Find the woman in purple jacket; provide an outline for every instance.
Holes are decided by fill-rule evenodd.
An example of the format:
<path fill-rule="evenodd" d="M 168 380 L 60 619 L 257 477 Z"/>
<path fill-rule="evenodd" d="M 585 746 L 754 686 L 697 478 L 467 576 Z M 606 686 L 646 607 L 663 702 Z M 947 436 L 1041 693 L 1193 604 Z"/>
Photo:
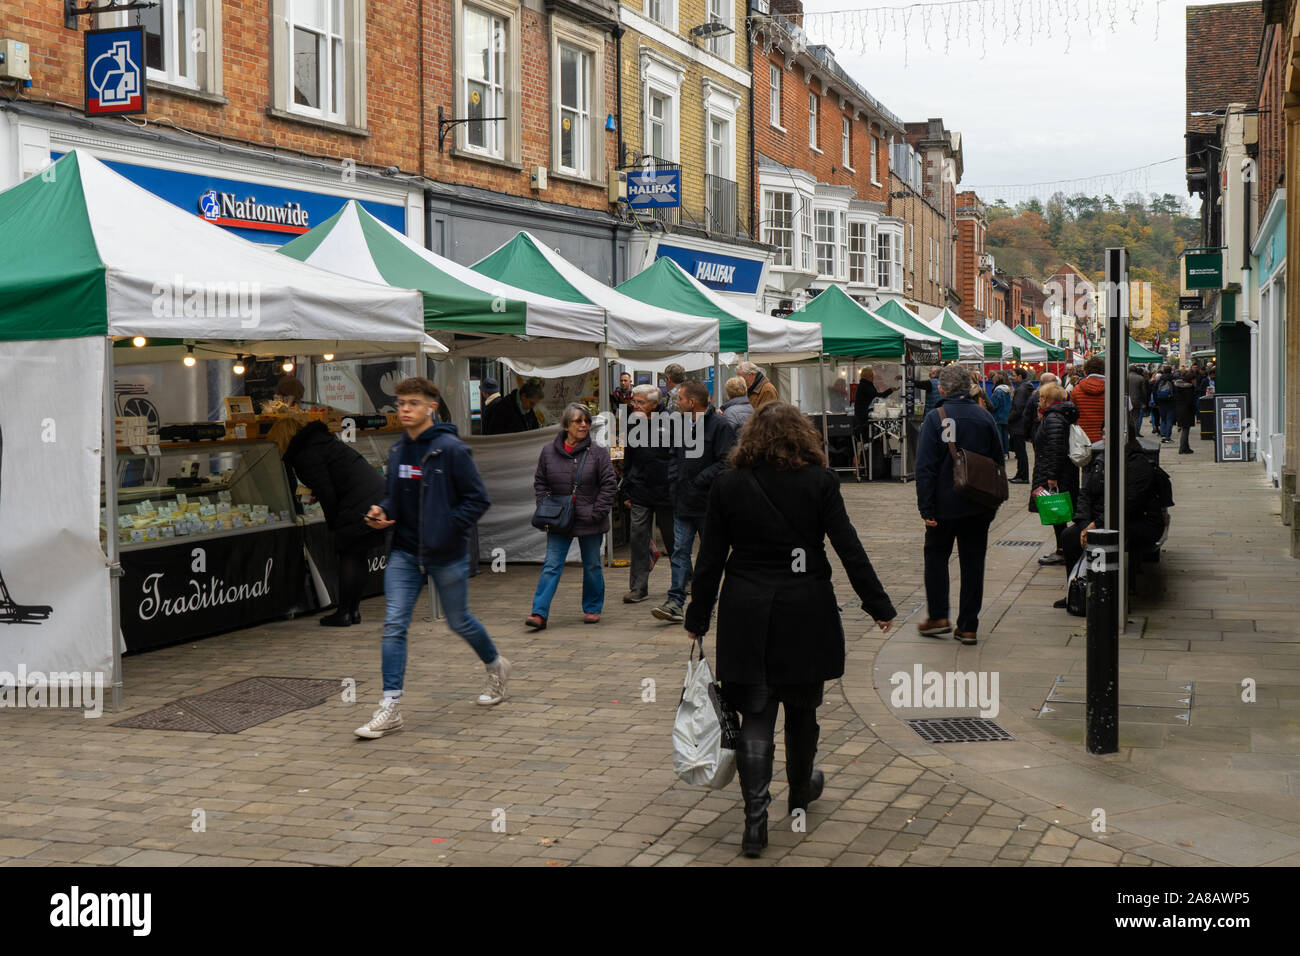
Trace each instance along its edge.
<path fill-rule="evenodd" d="M 556 591 L 573 537 L 578 538 L 583 564 L 582 603 L 585 623 L 598 623 L 603 606 L 605 586 L 601 566 L 601 542 L 616 495 L 616 475 L 607 449 L 590 440 L 591 416 L 586 407 L 572 403 L 565 409 L 561 421 L 561 434 L 541 451 L 534 481 L 535 492 L 539 505 L 546 494 L 567 498 L 576 491 L 573 528 L 568 535 L 548 533 L 546 554 L 534 598 L 532 612 L 524 623 L 537 631 L 546 628 L 550 605 Z"/>

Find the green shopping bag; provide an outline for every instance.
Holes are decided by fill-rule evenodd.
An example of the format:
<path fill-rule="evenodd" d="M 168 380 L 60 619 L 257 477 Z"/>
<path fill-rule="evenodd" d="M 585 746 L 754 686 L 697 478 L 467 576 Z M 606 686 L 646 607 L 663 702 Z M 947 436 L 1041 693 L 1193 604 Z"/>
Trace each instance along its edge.
<path fill-rule="evenodd" d="M 1044 494 L 1036 497 L 1035 504 L 1040 516 L 1041 525 L 1054 525 L 1070 523 L 1074 516 L 1072 498 L 1071 494 L 1067 492 Z"/>

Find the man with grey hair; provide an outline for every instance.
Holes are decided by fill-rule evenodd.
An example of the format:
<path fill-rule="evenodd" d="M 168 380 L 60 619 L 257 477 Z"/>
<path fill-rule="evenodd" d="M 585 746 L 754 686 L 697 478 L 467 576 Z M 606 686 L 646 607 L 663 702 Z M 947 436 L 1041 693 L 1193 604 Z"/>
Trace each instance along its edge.
<path fill-rule="evenodd" d="M 745 380 L 739 375 L 726 380 L 724 387 L 726 399 L 719 409 L 724 419 L 731 423 L 737 435 L 754 412 L 754 408 L 747 396 L 747 386 Z"/>
<path fill-rule="evenodd" d="M 660 404 L 663 411 L 674 412 L 678 410 L 677 405 L 678 391 L 681 385 L 685 380 L 685 371 L 683 366 L 677 363 L 672 363 L 665 367 L 663 374 L 667 385 L 660 388 L 661 397 Z"/>
<path fill-rule="evenodd" d="M 764 375 L 757 365 L 748 361 L 742 361 L 737 368 L 738 374 L 745 381 L 749 400 L 754 410 L 758 409 L 769 402 L 778 400 L 778 394 L 776 388 Z"/>
<path fill-rule="evenodd" d="M 959 365 L 950 365 L 939 376 L 940 401 L 937 408 L 926 416 L 921 427 L 916 458 L 916 488 L 918 509 L 926 527 L 924 549 L 924 578 L 929 617 L 918 625 L 920 635 L 937 638 L 952 631 L 959 642 L 970 645 L 977 643 L 978 618 L 983 598 L 984 571 L 989 527 L 997 510 L 958 494 L 954 487 L 954 456 L 947 445 L 955 445 L 955 450 L 982 455 L 1002 466 L 1005 459 L 1001 437 L 993 416 L 970 397 L 970 374 Z M 959 607 L 955 631 L 948 617 L 950 602 L 948 565 L 955 542 L 958 550 L 961 577 Z"/>
<path fill-rule="evenodd" d="M 667 552 L 671 554 L 674 546 L 673 513 L 669 473 L 674 452 L 671 446 L 671 432 L 663 427 L 666 422 L 657 414 L 661 392 L 655 385 L 639 385 L 632 389 L 632 412 L 628 420 L 629 430 L 637 418 L 646 419 L 637 425 L 645 429 L 644 440 L 628 441 L 625 447 L 620 498 L 630 510 L 629 532 L 630 562 L 629 590 L 624 596 L 623 603 L 638 603 L 648 598 L 648 576 L 660 555 L 653 547 L 652 536 L 653 524 L 657 523 Z"/>

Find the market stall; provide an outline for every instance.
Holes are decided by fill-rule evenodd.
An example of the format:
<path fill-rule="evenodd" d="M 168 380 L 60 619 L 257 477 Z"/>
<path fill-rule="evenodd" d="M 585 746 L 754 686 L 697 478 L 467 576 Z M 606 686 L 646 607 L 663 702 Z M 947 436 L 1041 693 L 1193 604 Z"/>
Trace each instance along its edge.
<path fill-rule="evenodd" d="M 940 357 L 942 361 L 955 361 L 961 357 L 960 353 L 963 342 L 955 337 L 933 329 L 915 314 L 891 298 L 874 310 L 875 314 L 895 325 L 919 335 L 939 336 L 941 344 L 941 353 Z M 973 346 L 967 351 L 974 352 Z"/>
<path fill-rule="evenodd" d="M 990 363 L 1000 368 L 1019 359 L 1018 346 L 998 341 L 973 328 L 949 308 L 945 309 L 929 323 L 932 328 L 962 340 L 963 344 L 959 348 L 961 362 L 978 362 L 981 368 L 981 379 L 987 377 L 987 368 Z"/>
<path fill-rule="evenodd" d="M 1165 356 L 1148 349 L 1130 337 L 1128 351 L 1128 364 L 1162 364 L 1166 362 Z M 1104 357 L 1105 352 L 1097 352 L 1097 357 Z"/>
<path fill-rule="evenodd" d="M 1047 347 L 1034 345 L 1019 337 L 1000 321 L 994 320 L 989 322 L 985 330 L 986 336 L 1005 345 L 1010 345 L 1014 350 L 1018 361 L 1034 364 L 1046 364 L 1048 357 Z"/>
<path fill-rule="evenodd" d="M 216 364 L 298 354 L 302 345 L 321 343 L 414 355 L 424 341 L 419 294 L 337 276 L 293 261 L 226 232 L 130 183 L 88 154 L 76 149 L 40 174 L 0 194 L 0 372 L 5 398 L 0 405 L 0 456 L 0 564 L 6 603 L 50 612 L 0 641 L 0 670 L 112 672 L 115 692 L 121 684 L 119 627 L 129 650 L 277 618 L 301 600 L 305 582 L 300 533 L 277 448 L 262 440 L 255 413 L 238 425 L 194 413 L 169 436 L 162 415 L 151 420 L 138 395 L 119 387 L 115 373 L 122 353 L 140 361 L 151 351 L 176 374 L 206 377 L 184 398 L 192 410 L 211 409 Z M 259 353 L 254 343 L 273 343 L 274 354 Z"/>
<path fill-rule="evenodd" d="M 1017 326 L 1011 329 L 1012 333 L 1022 341 L 1045 349 L 1047 356 L 1046 361 L 1056 367 L 1049 369 L 1060 377 L 1064 377 L 1066 365 L 1070 357 L 1070 350 L 1058 347 L 1035 335 L 1023 326 Z"/>

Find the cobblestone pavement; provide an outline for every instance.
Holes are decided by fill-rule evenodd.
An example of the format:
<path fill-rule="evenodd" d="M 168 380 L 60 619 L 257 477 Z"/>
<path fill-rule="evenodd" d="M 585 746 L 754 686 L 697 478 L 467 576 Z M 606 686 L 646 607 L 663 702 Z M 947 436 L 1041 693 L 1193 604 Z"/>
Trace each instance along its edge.
<path fill-rule="evenodd" d="M 747 865 L 1151 865 L 1219 862 L 1219 855 L 1197 855 L 1202 834 L 1193 821 L 1177 832 L 1117 826 L 1093 833 L 1087 788 L 1055 798 L 1049 789 L 1010 782 L 1012 768 L 1061 775 L 1064 766 L 1166 786 L 1130 745 L 1114 758 L 1089 757 L 1062 725 L 1028 742 L 930 746 L 891 714 L 876 659 L 915 641 L 915 617 L 886 641 L 853 603 L 844 614 L 851 660 L 846 678 L 827 686 L 819 761 L 829 777 L 825 794 L 810 810 L 806 832 L 794 832 L 784 812 L 785 785 L 779 732 L 769 849 L 756 861 L 739 856 L 742 808 L 736 783 L 719 793 L 686 786 L 671 771 L 671 726 L 688 648 L 681 629 L 653 621 L 649 603 L 622 605 L 626 569 L 608 571 L 606 612 L 599 626 L 582 625 L 577 568 L 565 572 L 547 630 L 533 635 L 522 627 L 538 570 L 534 564 L 474 579 L 471 604 L 516 667 L 508 701 L 492 709 L 474 705 L 484 674 L 473 654 L 443 624 L 417 620 L 413 628 L 402 732 L 372 743 L 355 739 L 350 731 L 368 718 L 378 696 L 381 599 L 366 602 L 360 628 L 320 628 L 314 618 L 279 623 L 129 658 L 125 662 L 126 708 L 97 720 L 55 711 L 6 711 L 0 749 L 0 865 L 88 864 L 135 865 Z M 175 699 L 256 675 L 356 679 L 358 703 L 337 700 L 231 735 L 126 730 L 110 724 Z M 845 496 L 864 543 L 902 615 L 920 603 L 921 533 L 911 484 L 846 484 Z M 998 622 L 975 654 L 1017 648 L 997 631 L 1022 611 L 1034 621 L 1055 595 L 1024 571 L 1037 550 L 992 549 L 986 619 Z M 1048 608 L 1052 623 L 1036 627 L 1044 649 L 1064 644 L 1079 657 L 1076 621 Z M 993 536 L 1045 534 L 1014 501 L 998 517 Z M 1216 467 L 1199 461 L 1174 473 L 1180 510 L 1199 507 L 1182 470 Z M 1222 795 L 1200 797 L 1185 779 L 1165 800 L 1195 797 L 1218 804 Z M 653 596 L 667 587 L 667 561 L 652 575 Z M 1113 817 L 1153 805 L 1108 803 Z M 1051 746 L 1063 755 L 1046 762 L 1030 753 Z M 1239 803 L 1233 822 L 1264 812 Z M 1228 477 L 1245 487 L 1256 478 L 1240 469 Z M 1026 692 L 1004 676 L 1003 696 Z M 1267 509 L 1262 488 L 1245 504 Z M 1277 555 L 1259 558 L 1293 575 Z M 837 571 L 841 601 L 852 595 Z M 1027 719 L 1011 715 L 1017 738 Z M 1270 860 L 1294 852 L 1284 842 Z"/>

